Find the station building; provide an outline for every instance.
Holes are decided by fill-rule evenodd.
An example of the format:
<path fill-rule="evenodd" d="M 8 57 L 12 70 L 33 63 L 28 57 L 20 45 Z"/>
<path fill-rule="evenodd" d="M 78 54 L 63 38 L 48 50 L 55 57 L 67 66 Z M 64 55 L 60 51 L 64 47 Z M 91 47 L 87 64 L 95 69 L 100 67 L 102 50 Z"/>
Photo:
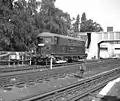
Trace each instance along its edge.
<path fill-rule="evenodd" d="M 99 57 L 104 58 L 117 57 L 115 56 L 120 57 L 120 32 L 80 32 L 79 34 L 78 32 L 78 37 L 79 37 L 83 38 L 86 42 L 86 52 L 88 55 L 88 57 L 86 58 L 90 59 L 94 59 L 98 58 L 98 53 L 99 55 Z M 99 48 L 98 46 L 99 42 L 100 43 L 101 43 Z"/>
<path fill-rule="evenodd" d="M 106 58 L 109 57 L 119 56 L 120 54 L 120 41 L 113 41 L 116 40 L 120 40 L 120 32 L 104 32 L 100 34 L 99 40 L 111 40 L 111 42 L 107 42 L 101 43 L 100 48 L 100 57 Z"/>

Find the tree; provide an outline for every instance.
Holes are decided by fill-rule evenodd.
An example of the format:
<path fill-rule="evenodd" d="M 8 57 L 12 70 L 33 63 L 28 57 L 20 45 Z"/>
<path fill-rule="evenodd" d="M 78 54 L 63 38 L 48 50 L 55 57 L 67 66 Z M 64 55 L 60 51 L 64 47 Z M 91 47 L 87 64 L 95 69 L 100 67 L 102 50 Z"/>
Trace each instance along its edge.
<path fill-rule="evenodd" d="M 30 0 L 27 2 L 24 0 L 19 0 L 15 2 L 14 1 L 14 5 L 12 7 L 2 2 L 3 3 L 1 9 L 3 13 L 1 16 L 0 29 L 1 27 L 0 36 L 1 36 L 0 45 L 2 47 L 1 50 L 18 51 L 23 51 L 30 50 L 32 46 L 33 48 L 35 45 L 35 37 L 39 32 L 36 26 L 35 25 L 34 20 L 38 4 L 40 4 L 34 0 Z M 4 45 L 4 46 L 1 45 L 5 44 Z M 13 4 L 13 2 L 11 3 Z"/>
<path fill-rule="evenodd" d="M 97 23 L 90 19 L 88 20 L 86 19 L 86 15 L 87 14 L 83 13 L 81 18 L 80 31 L 81 32 L 98 32 L 103 31 L 103 29 L 100 25 L 100 24 Z"/>
<path fill-rule="evenodd" d="M 69 33 L 67 32 L 70 27 L 70 15 L 66 13 L 65 13 L 61 10 L 57 8 L 56 8 L 54 4 L 55 0 L 42 0 L 41 5 L 40 11 L 38 16 L 36 20 L 36 24 L 40 29 L 41 27 L 41 32 L 46 31 L 48 31 L 54 33 L 67 35 Z M 39 21 L 41 22 L 38 22 Z"/>
<path fill-rule="evenodd" d="M 39 4 L 40 3 L 35 1 L 37 0 L 30 0 L 27 2 L 24 0 L 17 0 L 19 1 L 15 2 L 14 7 L 14 15 L 12 16 L 11 23 L 13 23 L 15 25 L 13 31 L 14 37 L 11 39 L 14 41 L 13 46 L 15 51 L 21 50 L 22 51 L 29 50 L 29 51 L 33 48 L 34 48 L 36 43 L 35 39 L 36 41 L 36 36 L 39 32 L 38 28 L 35 25 L 35 16 L 37 13 L 37 8 Z"/>
<path fill-rule="evenodd" d="M 81 23 L 86 21 L 87 20 L 86 17 L 86 13 L 84 11 L 81 18 Z"/>
<path fill-rule="evenodd" d="M 73 24 L 74 28 L 74 32 L 79 32 L 80 30 L 80 26 L 79 28 L 80 22 L 80 17 L 78 13 L 75 23 Z"/>
<path fill-rule="evenodd" d="M 9 37 L 12 32 L 12 30 L 14 26 L 12 23 L 10 23 L 11 18 L 12 14 L 13 4 L 13 0 L 1 0 L 0 3 L 0 48 L 1 46 L 0 50 L 9 50 L 10 48 L 10 41 L 8 35 Z"/>
<path fill-rule="evenodd" d="M 54 33 L 68 35 L 69 32 L 67 31 L 70 29 L 71 25 L 70 15 L 69 14 L 64 12 L 58 8 L 57 8 L 54 6 L 55 0 L 43 0 L 40 2 L 35 1 L 37 0 L 27 0 L 29 1 L 23 0 L 16 0 L 18 1 L 10 0 L 2 0 L 2 2 L 0 2 L 0 47 L 1 47 L 0 49 L 6 51 L 29 51 L 37 45 L 36 40 L 36 36 L 41 32 L 48 31 Z M 39 12 L 38 9 L 38 8 L 40 8 Z"/>

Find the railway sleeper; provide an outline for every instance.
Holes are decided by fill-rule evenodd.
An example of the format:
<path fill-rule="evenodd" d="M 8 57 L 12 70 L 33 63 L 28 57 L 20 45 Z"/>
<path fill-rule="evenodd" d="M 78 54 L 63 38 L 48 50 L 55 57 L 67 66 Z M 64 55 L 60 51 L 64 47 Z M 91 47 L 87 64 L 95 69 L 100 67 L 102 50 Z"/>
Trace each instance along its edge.
<path fill-rule="evenodd" d="M 52 78 L 53 76 L 53 74 L 51 73 L 49 73 L 49 78 Z"/>
<path fill-rule="evenodd" d="M 33 81 L 30 81 L 26 82 L 26 85 L 34 85 L 36 83 Z"/>
<path fill-rule="evenodd" d="M 53 75 L 53 79 L 57 80 L 58 78 L 59 77 L 55 75 L 54 77 Z"/>
<path fill-rule="evenodd" d="M 43 83 L 43 79 L 36 79 L 36 83 Z"/>
<path fill-rule="evenodd" d="M 3 84 L 9 83 L 9 80 L 5 80 L 7 79 L 3 80 L 0 80 L 0 85 Z"/>
<path fill-rule="evenodd" d="M 105 84 L 107 84 L 105 83 L 112 79 L 112 77 L 111 78 L 111 79 L 105 81 L 100 84 L 96 85 L 93 87 L 91 87 L 87 89 L 83 92 L 82 93 L 80 92 L 79 91 L 77 95 L 76 93 L 76 95 L 69 98 L 68 100 L 70 101 L 78 101 L 78 99 L 81 101 L 80 97 L 81 98 L 85 96 L 85 93 L 87 96 L 89 92 L 90 94 L 90 90 L 91 91 L 94 89 L 96 89 L 100 87 Z M 117 78 L 118 76 L 114 77 L 113 78 Z M 74 99 L 75 100 L 73 100 L 73 99 Z"/>
<path fill-rule="evenodd" d="M 60 74 L 59 73 L 59 78 L 65 78 L 66 74 L 64 73 Z"/>
<path fill-rule="evenodd" d="M 32 78 L 31 78 L 26 81 L 28 82 L 34 82 L 36 80 Z"/>
<path fill-rule="evenodd" d="M 25 84 L 27 82 L 24 78 L 24 80 L 20 80 L 15 84 L 18 85 Z"/>
<path fill-rule="evenodd" d="M 40 78 L 41 78 L 41 77 L 37 75 L 35 79 L 36 80 Z"/>
<path fill-rule="evenodd" d="M 97 84 L 101 81 L 98 80 L 101 78 L 99 78 L 93 81 L 95 86 Z M 104 80 L 106 80 L 105 78 Z"/>
<path fill-rule="evenodd" d="M 90 82 L 86 83 L 85 82 L 86 88 L 87 88 L 91 86 Z"/>
<path fill-rule="evenodd" d="M 22 83 L 14 85 L 19 88 L 23 88 L 25 85 L 24 84 L 26 83 Z"/>
<path fill-rule="evenodd" d="M 13 88 L 9 86 L 6 86 L 2 87 L 2 88 L 7 91 L 11 91 L 12 89 Z"/>
<path fill-rule="evenodd" d="M 61 89 L 60 92 L 58 92 L 57 94 L 55 94 L 56 97 L 57 95 L 59 96 L 60 95 L 62 96 L 62 95 L 66 95 L 67 94 L 67 92 L 73 92 L 75 88 L 77 91 L 79 91 L 79 92 L 83 92 L 89 88 L 94 87 L 95 85 L 101 84 L 99 83 L 101 79 L 103 79 L 103 82 L 101 82 L 102 83 L 105 82 L 106 80 L 108 80 L 108 77 L 110 77 L 109 80 L 112 78 L 112 76 L 119 74 L 119 72 L 116 73 L 114 73 L 114 71 L 107 73 L 103 75 L 102 73 L 102 74 L 96 77 L 90 78 L 91 81 L 89 83 L 88 80 L 84 81 L 82 84 L 81 83 L 77 84 L 77 85 L 71 86 L 71 88 L 69 88 L 69 90 L 67 90 L 68 88 L 65 89 Z M 112 73 L 109 75 L 109 73 Z M 90 83 L 93 83 L 90 85 Z M 76 88 L 75 86 L 77 86 Z M 50 99 L 48 101 L 50 101 Z M 42 99 L 41 101 L 43 101 Z M 107 77 L 104 77 L 107 76 Z M 110 76 L 110 75 L 112 75 Z M 89 84 L 89 85 L 88 84 Z M 94 86 L 93 86 L 94 85 Z M 69 93 L 68 93 L 69 94 Z M 54 96 L 54 95 L 53 95 Z M 51 97 L 50 97 L 51 98 Z"/>
<path fill-rule="evenodd" d="M 110 74 L 111 76 L 107 75 L 107 77 L 106 78 L 104 78 L 105 76 L 103 76 L 96 81 L 91 81 L 92 85 L 91 86 L 95 85 L 95 84 L 100 84 L 102 79 L 102 82 L 104 82 L 104 81 L 109 79 L 109 77 L 113 77 L 113 76 L 116 76 L 119 72 L 118 73 L 115 73 L 115 74 L 113 73 Z M 114 75 L 113 75 L 114 74 Z M 93 83 L 92 82 L 93 82 Z"/>
<path fill-rule="evenodd" d="M 9 78 L 0 78 L 0 84 L 2 84 L 4 82 L 10 82 L 11 79 Z"/>
<path fill-rule="evenodd" d="M 9 83 L 3 83 L 5 84 L 1 84 L 1 88 L 5 88 L 8 87 L 13 86 L 13 84 Z"/>
<path fill-rule="evenodd" d="M 47 73 L 43 74 L 44 77 L 49 77 L 50 75 L 48 71 Z"/>
<path fill-rule="evenodd" d="M 45 77 L 44 80 L 46 81 L 50 81 L 50 78 L 49 77 Z"/>

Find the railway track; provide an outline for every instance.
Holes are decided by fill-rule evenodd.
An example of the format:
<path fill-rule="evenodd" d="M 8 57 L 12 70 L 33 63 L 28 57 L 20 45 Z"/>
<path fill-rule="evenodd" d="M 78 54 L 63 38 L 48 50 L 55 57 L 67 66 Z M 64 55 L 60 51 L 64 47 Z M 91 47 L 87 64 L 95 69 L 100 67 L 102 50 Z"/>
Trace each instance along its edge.
<path fill-rule="evenodd" d="M 78 101 L 90 93 L 95 91 L 106 85 L 108 82 L 120 76 L 120 68 L 116 68 L 111 70 L 110 70 L 99 74 L 91 77 L 88 77 L 82 80 L 78 81 L 77 82 L 65 87 L 64 87 L 54 90 L 53 91 L 42 94 L 38 94 L 40 93 L 33 95 L 29 96 L 14 100 L 17 101 Z"/>
<path fill-rule="evenodd" d="M 1 89 L 8 90 L 11 88 L 11 86 L 16 86 L 16 87 L 20 87 L 25 84 L 26 85 L 26 84 L 34 85 L 35 83 L 40 82 L 42 83 L 45 80 L 49 82 L 50 78 L 54 78 L 57 79 L 57 78 L 64 78 L 66 75 L 74 73 L 73 74 L 76 74 L 79 71 L 79 65 L 77 65 L 73 67 L 73 66 L 72 67 L 66 67 L 66 68 L 63 67 L 63 68 L 53 69 L 53 70 L 50 70 L 48 71 L 48 70 L 43 70 L 43 71 L 41 71 L 40 70 L 38 71 L 38 70 L 30 71 L 29 73 L 28 71 L 20 71 L 20 72 L 10 72 L 10 73 L 2 73 L 2 74 L 0 74 L 0 86 L 1 86 Z M 47 90 L 44 92 L 41 93 L 41 94 L 38 95 L 42 95 L 42 93 L 45 93 L 45 94 L 43 94 L 43 95 L 45 95 L 46 93 L 45 92 L 48 92 L 47 94 L 51 94 L 51 92 L 53 92 L 52 94 L 54 95 L 54 91 L 57 90 L 57 92 L 55 94 L 57 94 L 56 96 L 57 96 L 63 93 L 62 92 L 66 92 L 67 89 L 67 92 L 69 92 L 71 88 L 73 91 L 75 86 L 78 87 L 79 85 L 83 84 L 82 86 L 84 87 L 84 84 L 87 84 L 87 83 L 84 83 L 84 80 L 78 82 L 76 82 L 78 85 L 78 86 L 74 83 L 75 84 L 74 87 L 70 85 L 68 86 L 67 84 L 65 87 L 68 87 L 66 89 L 64 89 L 64 86 L 62 86 L 63 88 L 57 87 L 57 88 L 54 88 L 54 90 L 52 89 Z M 111 66 L 112 68 L 116 68 L 116 67 L 120 66 L 120 64 L 119 64 L 119 60 L 117 61 L 115 59 L 114 61 L 108 61 L 104 63 L 104 62 L 99 62 L 96 64 L 91 63 L 91 66 L 94 66 L 94 68 L 93 69 L 95 69 L 96 68 L 97 69 L 97 68 L 100 68 L 103 67 L 104 68 L 106 66 L 107 67 L 107 66 Z M 66 99 L 66 96 L 69 96 L 69 97 L 75 95 L 73 93 L 68 93 L 68 94 L 67 93 L 64 93 L 64 94 L 67 94 L 66 96 L 63 96 L 63 97 L 58 97 L 56 101 L 58 100 L 58 101 L 62 101 L 62 100 Z M 86 82 L 90 82 L 91 79 L 91 83 L 93 80 L 96 80 L 96 79 L 93 79 L 93 78 L 97 78 L 97 77 L 93 77 L 93 78 L 85 78 L 85 80 Z M 53 100 L 41 100 L 41 99 L 37 101 L 53 101 Z M 37 95 L 38 93 L 32 93 Z M 83 82 L 83 83 L 80 84 L 79 82 Z M 33 100 L 30 100 L 30 101 L 34 101 L 34 99 Z M 22 101 L 22 100 L 18 100 L 18 101 Z M 76 81 L 79 80 L 77 79 Z M 62 89 L 61 91 L 60 89 Z M 29 101 L 28 99 L 27 101 Z M 118 71 L 118 70 L 115 70 Z M 95 82 L 93 83 L 94 84 Z M 78 88 L 75 88 L 78 89 Z M 78 91 L 75 91 L 78 92 Z M 98 67 L 96 68 L 96 67 Z M 69 88 L 69 87 L 71 87 Z M 50 97 L 48 96 L 48 97 Z M 64 68 L 64 69 L 63 68 Z M 110 68 L 109 68 L 110 69 Z M 113 76 L 113 75 L 112 75 Z M 109 77 L 109 76 L 108 76 Z M 104 79 L 104 78 L 103 78 Z M 73 84 L 72 84 L 73 85 Z M 10 87 L 10 88 L 9 87 Z M 73 88 L 73 89 L 72 88 Z M 60 90 L 60 91 L 59 90 Z M 49 91 L 49 92 L 48 91 Z M 58 93 L 58 94 L 57 93 Z M 73 94 L 73 95 L 72 95 Z M 46 96 L 47 96 L 47 95 Z M 45 97 L 45 96 L 44 96 Z M 16 100 L 15 100 L 16 101 Z M 24 100 L 23 101 L 24 101 Z"/>
<path fill-rule="evenodd" d="M 56 79 L 59 78 L 64 78 L 66 75 L 71 74 L 76 74 L 79 70 L 79 64 L 72 66 L 71 67 L 67 66 L 66 67 L 49 70 L 41 70 L 43 71 L 39 70 L 25 71 L 16 72 L 2 73 L 0 75 L 0 86 L 2 87 L 6 87 L 14 85 L 25 84 L 27 82 L 41 82 L 45 80 L 45 81 L 49 81 L 51 77 L 52 78 Z M 91 66 L 89 64 L 87 64 L 91 67 L 92 66 L 93 68 L 94 66 L 94 69 L 101 68 L 101 66 L 104 67 L 108 65 L 108 63 L 108 62 L 106 63 L 100 62 L 97 64 L 93 64 L 92 62 Z M 114 67 L 120 66 L 119 65 L 119 61 L 115 62 L 116 61 L 111 62 L 109 61 L 110 64 L 109 65 L 114 65 Z M 87 67 L 88 69 L 89 71 L 89 67 Z M 98 68 L 95 68 L 96 66 Z"/>
<path fill-rule="evenodd" d="M 39 66 L 35 65 L 29 65 L 21 66 L 23 65 L 19 66 L 15 65 L 17 66 L 7 67 L 9 66 L 2 68 L 0 68 L 0 73 L 12 72 L 21 71 L 30 70 L 34 70 L 37 69 L 35 70 L 40 69 L 49 69 L 50 67 L 50 65 L 37 65 Z M 81 64 L 81 62 L 75 62 L 73 63 L 58 64 L 54 64 L 53 66 L 54 68 L 57 67 L 65 66 L 69 66 L 72 65 L 70 66 L 77 64 Z"/>
<path fill-rule="evenodd" d="M 44 66 L 40 65 L 36 66 L 38 65 L 31 65 L 33 66 L 27 65 L 24 66 L 20 65 L 22 66 L 18 66 L 14 65 L 16 66 L 12 65 L 14 66 L 4 66 L 1 68 L 0 69 L 0 73 L 14 72 L 22 71 L 26 71 L 29 70 L 27 71 L 32 70 L 37 70 L 41 69 L 41 70 L 45 69 L 49 69 L 50 67 L 50 65 L 45 65 L 47 66 L 43 65 Z M 54 64 L 53 67 L 53 68 L 57 68 L 65 66 L 72 66 L 73 65 L 74 66 L 76 64 L 81 64 L 81 62 L 75 62 L 73 63 L 58 64 Z M 115 59 L 103 59 L 105 60 L 101 59 L 103 60 L 89 60 L 87 61 L 88 65 L 90 63 L 96 63 L 100 61 L 101 61 L 102 64 L 104 60 L 106 63 L 108 60 L 108 62 L 112 60 L 117 60 Z"/>

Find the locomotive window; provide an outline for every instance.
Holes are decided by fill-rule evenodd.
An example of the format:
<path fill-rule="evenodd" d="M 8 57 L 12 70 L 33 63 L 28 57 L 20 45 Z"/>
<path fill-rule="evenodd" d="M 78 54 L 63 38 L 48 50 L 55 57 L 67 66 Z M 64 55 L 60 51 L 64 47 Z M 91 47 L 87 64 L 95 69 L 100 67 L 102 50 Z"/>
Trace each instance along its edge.
<path fill-rule="evenodd" d="M 54 44 L 57 44 L 57 37 L 54 37 Z"/>
<path fill-rule="evenodd" d="M 61 46 L 61 50 L 62 52 L 66 52 L 66 47 L 65 46 Z"/>
<path fill-rule="evenodd" d="M 44 38 L 45 42 L 46 43 L 51 43 L 51 38 L 47 37 Z"/>
<path fill-rule="evenodd" d="M 54 44 L 58 44 L 58 37 L 54 37 Z"/>
<path fill-rule="evenodd" d="M 68 39 L 71 44 L 71 42 L 73 40 L 70 39 Z"/>
<path fill-rule="evenodd" d="M 38 37 L 37 39 L 38 43 L 39 45 L 39 43 L 43 43 L 43 38 Z"/>

